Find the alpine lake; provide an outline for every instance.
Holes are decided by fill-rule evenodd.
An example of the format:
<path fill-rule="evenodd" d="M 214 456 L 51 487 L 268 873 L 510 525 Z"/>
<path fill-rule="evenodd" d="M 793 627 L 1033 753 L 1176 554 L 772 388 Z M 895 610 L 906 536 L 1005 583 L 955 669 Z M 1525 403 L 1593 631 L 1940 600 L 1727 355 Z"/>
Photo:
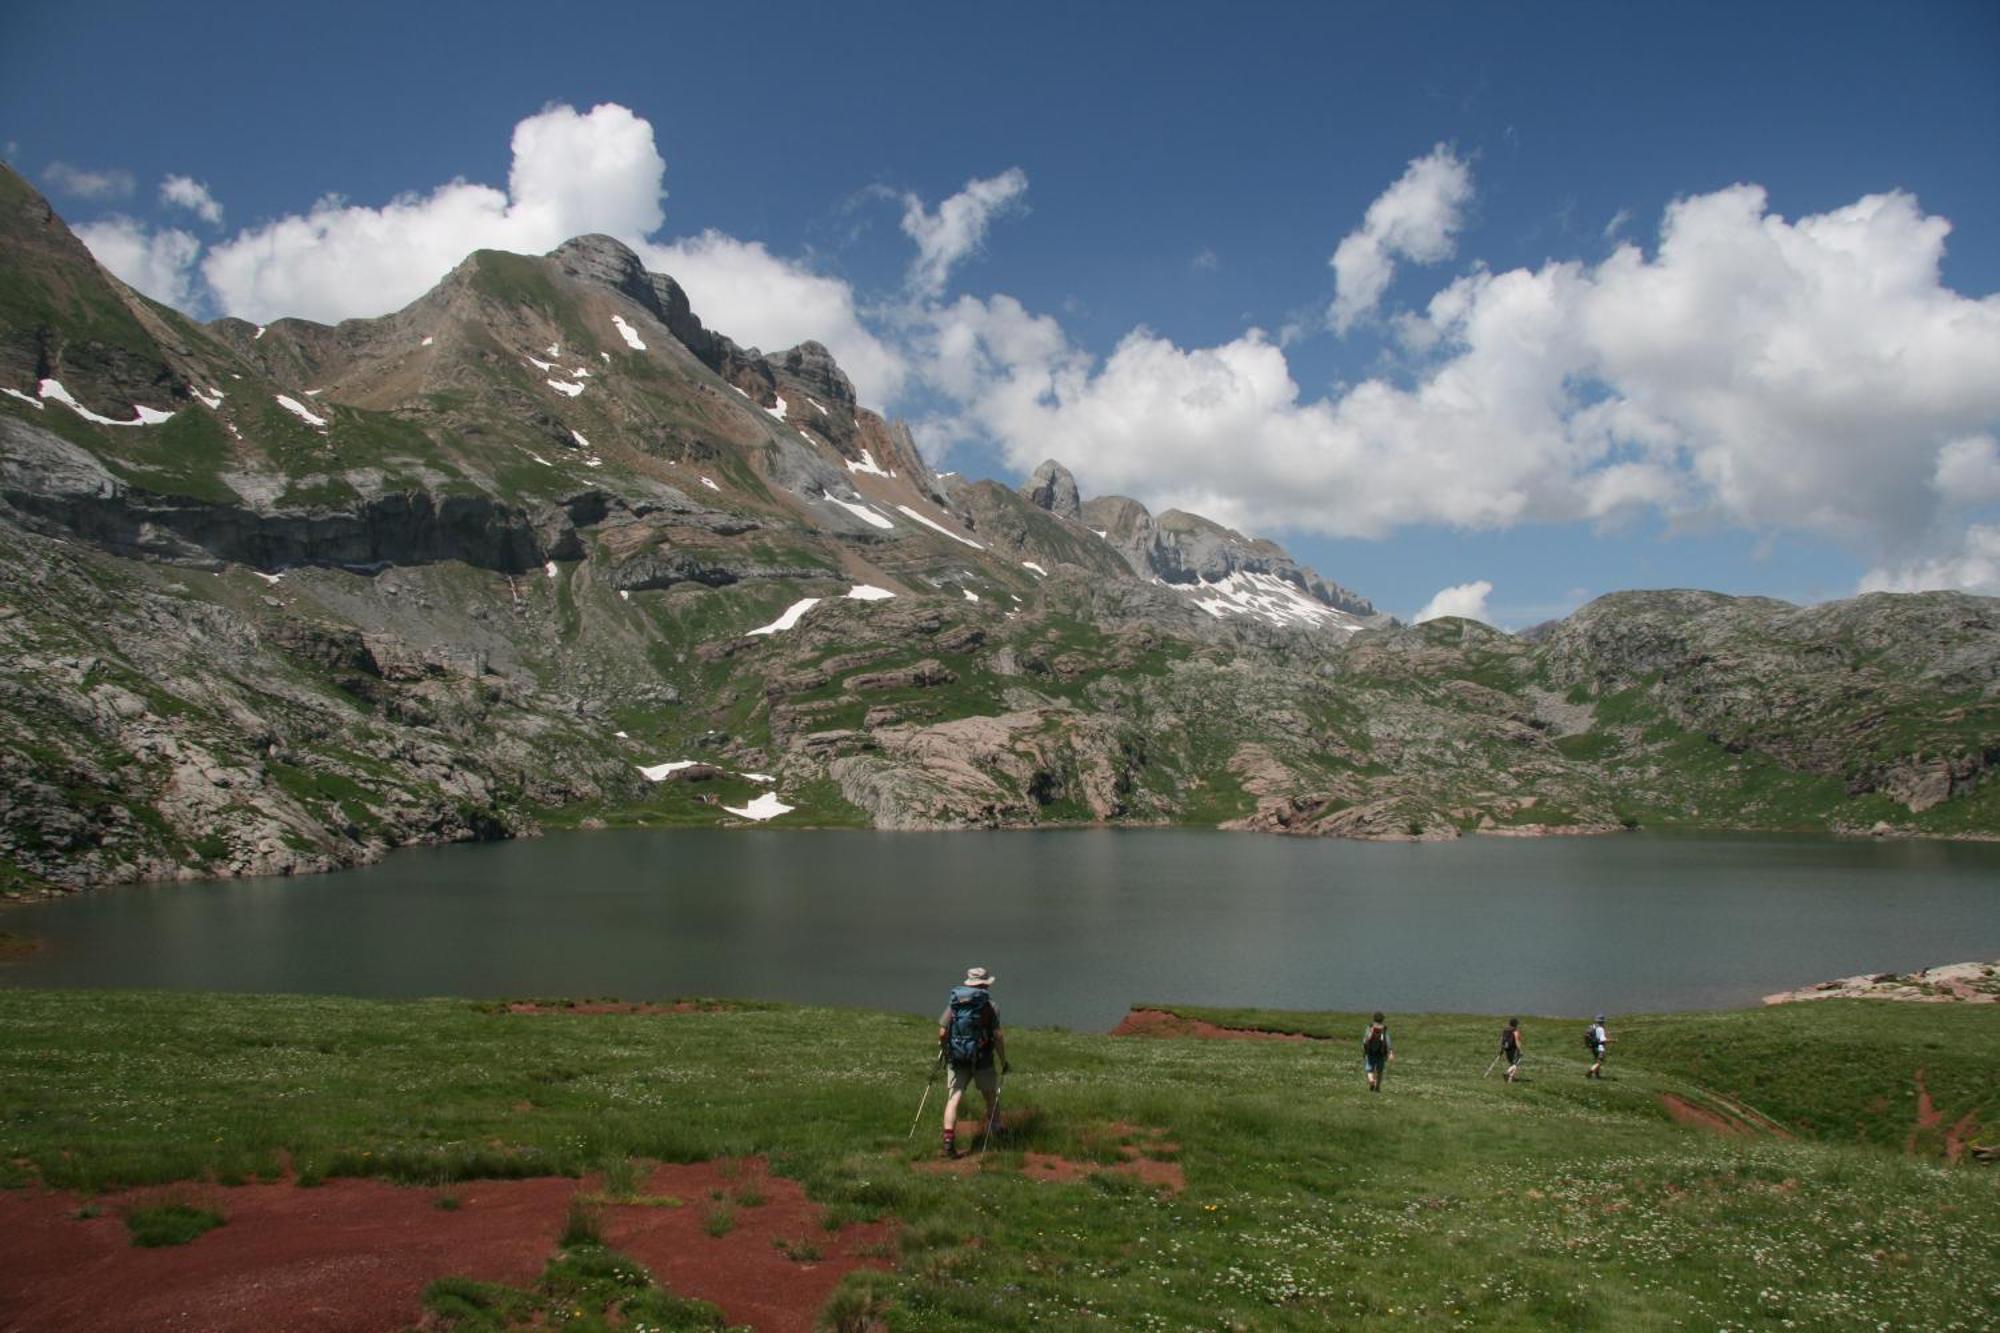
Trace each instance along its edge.
<path fill-rule="evenodd" d="M 382 997 L 731 997 L 929 1013 L 970 964 L 998 973 L 995 995 L 1009 1023 L 1103 1031 L 1135 1003 L 1578 1015 L 1736 1006 L 1832 977 L 2000 956 L 2000 844 L 1674 834 L 1382 844 L 1181 830 L 1087 830 L 932 833 L 627 830 L 398 852 L 372 867 L 315 877 L 166 884 L 87 893 L 6 911 L 7 930 L 38 937 L 42 948 L 0 965 L 0 985 L 343 994 Z"/>

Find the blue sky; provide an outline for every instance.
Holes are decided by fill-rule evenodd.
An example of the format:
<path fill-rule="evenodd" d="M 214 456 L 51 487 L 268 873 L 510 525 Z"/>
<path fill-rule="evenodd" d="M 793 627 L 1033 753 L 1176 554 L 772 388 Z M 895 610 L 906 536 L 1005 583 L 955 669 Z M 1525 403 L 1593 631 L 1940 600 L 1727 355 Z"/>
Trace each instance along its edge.
<path fill-rule="evenodd" d="M 1694 585 L 1813 601 L 1869 586 L 2000 588 L 2000 152 L 2000 5 L 1903 6 L 1297 5 L 897 6 L 398 6 L 14 7 L 0 24 L 0 146 L 106 257 L 197 312 L 349 314 L 400 304 L 413 273 L 360 274 L 336 289 L 325 255 L 361 213 L 285 230 L 329 193 L 370 211 L 414 193 L 424 242 L 448 251 L 456 235 L 437 190 L 455 178 L 507 191 L 516 127 L 551 106 L 624 108 L 630 119 L 565 119 L 559 153 L 649 141 L 665 169 L 662 214 L 647 214 L 659 177 L 646 152 L 588 172 L 545 171 L 553 214 L 649 239 L 648 259 L 685 272 L 699 310 L 746 342 L 821 335 L 879 401 L 918 422 L 947 467 L 1016 479 L 1044 451 L 1065 457 L 1086 487 L 1197 507 L 1279 538 L 1324 572 L 1408 616 L 1449 585 L 1472 585 L 1453 602 L 1518 628 L 1614 587 Z M 1335 250 L 1353 235 L 1386 284 L 1336 329 Z M 543 235 L 516 193 L 507 220 L 473 210 L 461 248 Z M 1419 181 L 1370 233 L 1370 209 L 1423 161 L 1452 188 L 1426 197 Z M 943 280 L 926 286 L 911 269 L 926 218 Z M 940 211 L 972 181 L 998 182 L 959 221 Z M 160 183 L 179 175 L 206 188 L 165 202 Z"/>

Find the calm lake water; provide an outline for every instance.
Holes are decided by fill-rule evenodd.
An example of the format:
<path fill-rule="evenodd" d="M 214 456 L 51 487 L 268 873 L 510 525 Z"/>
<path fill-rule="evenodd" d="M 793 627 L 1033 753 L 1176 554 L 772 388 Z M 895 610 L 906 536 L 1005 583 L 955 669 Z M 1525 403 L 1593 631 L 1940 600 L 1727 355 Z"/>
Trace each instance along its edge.
<path fill-rule="evenodd" d="M 1746 1004 L 1771 991 L 1852 973 L 2000 957 L 2000 845 L 1658 835 L 1380 845 L 1185 831 L 1081 830 L 1001 833 L 622 831 L 396 853 L 378 866 L 328 876 L 113 890 L 5 912 L 0 925 L 46 939 L 41 953 L 0 965 L 0 985 L 308 992 L 378 996 L 723 995 L 932 1013 L 967 964 L 990 967 L 1009 1023 L 1105 1029 L 1135 1000 L 1281 1007 L 1587 1014 Z"/>

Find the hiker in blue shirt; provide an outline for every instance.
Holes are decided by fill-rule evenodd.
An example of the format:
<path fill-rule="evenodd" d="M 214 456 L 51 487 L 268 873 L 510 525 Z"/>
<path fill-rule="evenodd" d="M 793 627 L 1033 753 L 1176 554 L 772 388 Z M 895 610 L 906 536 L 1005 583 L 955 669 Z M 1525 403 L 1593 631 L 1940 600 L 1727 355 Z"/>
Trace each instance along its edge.
<path fill-rule="evenodd" d="M 1009 1070 L 998 1012 L 988 993 L 997 978 L 980 966 L 969 969 L 963 983 L 952 990 L 947 1007 L 940 1016 L 938 1035 L 941 1053 L 949 1067 L 949 1085 L 943 1113 L 943 1155 L 948 1158 L 959 1157 L 954 1130 L 961 1101 L 968 1088 L 976 1084 L 986 1104 L 986 1126 L 989 1136 L 999 1132 L 997 1061 L 1000 1075 Z"/>
<path fill-rule="evenodd" d="M 1373 1015 L 1371 1024 L 1364 1034 L 1363 1044 L 1364 1068 L 1366 1072 L 1370 1091 L 1379 1093 L 1386 1065 L 1394 1059 L 1393 1044 L 1388 1032 L 1384 1014 L 1378 1010 Z"/>

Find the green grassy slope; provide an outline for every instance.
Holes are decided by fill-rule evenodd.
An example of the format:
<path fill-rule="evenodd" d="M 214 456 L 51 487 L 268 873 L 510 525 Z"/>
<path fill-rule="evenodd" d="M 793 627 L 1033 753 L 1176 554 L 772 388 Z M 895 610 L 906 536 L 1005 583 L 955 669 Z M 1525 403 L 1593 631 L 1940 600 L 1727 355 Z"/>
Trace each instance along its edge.
<path fill-rule="evenodd" d="M 899 1267 L 885 1280 L 898 1330 L 1094 1324 L 1131 1328 L 1467 1327 L 1529 1329 L 1992 1327 L 2000 1284 L 2000 1189 L 1985 1166 L 1943 1166 L 1934 1137 L 1903 1153 L 1916 1065 L 1946 1120 L 1995 1118 L 2000 1013 L 1943 1007 L 1831 1002 L 1778 1010 L 1639 1018 L 1618 1025 L 1611 1080 L 1586 1083 L 1572 1021 L 1531 1020 L 1525 1083 L 1480 1078 L 1498 1022 L 1466 1015 L 1397 1017 L 1398 1060 L 1381 1096 L 1363 1090 L 1352 1015 L 1221 1015 L 1339 1036 L 1331 1042 L 1205 1042 L 1017 1031 L 1006 1100 L 1017 1132 L 965 1177 L 917 1170 L 934 1150 L 936 1098 L 914 1145 L 904 1141 L 923 1081 L 931 1030 L 921 1018 L 749 1005 L 669 1016 L 516 1015 L 462 1001 L 399 1003 L 285 997 L 7 993 L 0 1028 L 0 1159 L 12 1184 L 88 1189 L 123 1182 L 275 1174 L 285 1153 L 303 1177 L 371 1173 L 430 1185 L 464 1175 L 578 1172 L 630 1154 L 671 1160 L 765 1151 L 841 1218 L 889 1213 L 902 1223 Z M 1186 1191 L 1167 1196 L 1116 1173 L 1058 1185 L 1021 1175 L 1024 1151 L 1111 1163 L 1125 1140 L 1182 1166 Z M 1796 1136 L 1720 1137 L 1669 1121 L 1662 1093 L 1716 1106 L 1721 1093 L 1785 1124 Z"/>

